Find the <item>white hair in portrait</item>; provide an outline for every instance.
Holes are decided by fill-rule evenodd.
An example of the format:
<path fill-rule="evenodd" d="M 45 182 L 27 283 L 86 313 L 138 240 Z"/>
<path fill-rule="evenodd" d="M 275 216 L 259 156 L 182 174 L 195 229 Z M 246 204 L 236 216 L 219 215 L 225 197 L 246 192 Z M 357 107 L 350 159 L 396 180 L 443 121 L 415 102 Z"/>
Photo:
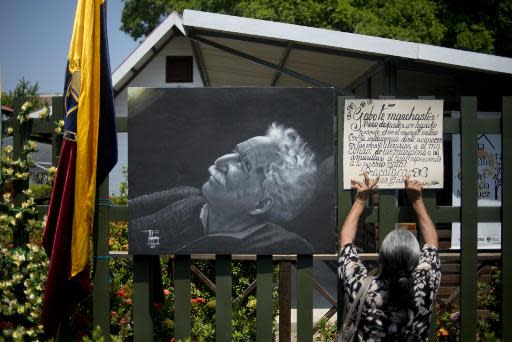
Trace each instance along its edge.
<path fill-rule="evenodd" d="M 280 159 L 270 164 L 265 171 L 265 179 L 263 184 L 265 196 L 273 200 L 273 205 L 270 214 L 272 220 L 276 222 L 285 222 L 289 221 L 298 215 L 309 203 L 316 187 L 316 172 L 317 168 L 315 158 L 315 154 L 301 137 L 295 129 L 285 127 L 276 123 L 272 123 L 267 132 L 267 136 L 274 138 L 278 144 Z"/>

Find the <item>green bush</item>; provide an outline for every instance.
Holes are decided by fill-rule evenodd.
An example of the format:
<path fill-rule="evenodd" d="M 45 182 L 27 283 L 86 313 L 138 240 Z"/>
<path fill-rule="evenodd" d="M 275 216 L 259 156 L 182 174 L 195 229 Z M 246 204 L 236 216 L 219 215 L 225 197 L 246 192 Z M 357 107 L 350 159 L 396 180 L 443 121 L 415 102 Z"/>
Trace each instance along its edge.
<path fill-rule="evenodd" d="M 42 306 L 42 300 L 44 285 L 48 268 L 48 260 L 44 251 L 39 245 L 29 244 L 24 248 L 2 248 L 0 258 L 0 327 L 3 337 L 9 340 L 14 340 L 39 341 L 43 340 L 43 326 L 39 323 Z"/>
<path fill-rule="evenodd" d="M 332 322 L 325 318 L 322 318 L 318 323 L 318 330 L 317 332 L 315 341 L 320 342 L 332 342 L 336 341 L 337 331 L 337 326 L 336 321 Z"/>
<path fill-rule="evenodd" d="M 52 190 L 52 185 L 50 184 L 34 184 L 29 187 L 29 188 L 32 192 L 35 200 L 46 200 L 50 199 Z"/>
<path fill-rule="evenodd" d="M 21 153 L 17 156 L 13 156 L 13 149 L 10 145 L 3 148 L 1 159 L 2 177 L 0 205 L 0 340 L 29 341 L 38 341 L 43 340 L 43 326 L 39 323 L 42 306 L 43 289 L 48 269 L 48 259 L 41 245 L 41 238 L 43 222 L 37 219 L 38 215 L 33 192 L 28 186 L 29 168 L 35 164 L 29 155 L 36 150 L 36 143 L 29 140 L 24 143 Z M 27 115 L 33 105 L 25 103 L 17 117 L 23 130 L 28 121 Z"/>

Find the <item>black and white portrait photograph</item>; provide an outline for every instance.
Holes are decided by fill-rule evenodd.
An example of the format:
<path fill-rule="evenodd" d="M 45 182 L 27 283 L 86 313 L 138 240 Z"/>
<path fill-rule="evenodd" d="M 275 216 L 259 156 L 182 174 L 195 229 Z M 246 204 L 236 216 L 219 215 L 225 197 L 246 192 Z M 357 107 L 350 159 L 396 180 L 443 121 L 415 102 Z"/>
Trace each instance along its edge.
<path fill-rule="evenodd" d="M 336 241 L 335 210 L 334 128 L 335 94 L 331 88 L 130 88 L 128 101 L 129 157 L 129 254 L 289 254 L 334 253 Z"/>

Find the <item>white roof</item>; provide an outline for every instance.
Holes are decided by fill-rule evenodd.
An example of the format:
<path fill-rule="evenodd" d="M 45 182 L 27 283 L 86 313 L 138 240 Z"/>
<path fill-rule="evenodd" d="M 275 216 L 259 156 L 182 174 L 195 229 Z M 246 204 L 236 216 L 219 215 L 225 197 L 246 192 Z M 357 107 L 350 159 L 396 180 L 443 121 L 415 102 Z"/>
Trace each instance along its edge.
<path fill-rule="evenodd" d="M 512 74 L 512 58 L 503 57 L 390 39 L 275 22 L 190 10 L 185 10 L 182 18 L 176 11 L 169 15 L 132 53 L 114 72 L 112 78 L 115 91 L 122 89 L 169 40 L 176 33 L 191 38 L 194 33 L 210 41 L 268 62 L 300 73 L 314 79 L 343 88 L 371 69 L 379 67 L 385 58 L 390 57 L 460 69 L 466 69 L 490 73 Z M 285 75 L 226 51 L 204 44 L 200 44 L 201 63 L 210 86 L 267 86 L 273 84 L 280 86 L 309 86 L 307 82 Z"/>
<path fill-rule="evenodd" d="M 314 46 L 331 48 L 368 54 L 399 57 L 460 67 L 512 74 L 512 59 L 504 57 L 466 51 L 423 44 L 343 32 L 269 21 L 189 10 L 185 10 L 183 16 L 183 26 L 220 32 L 226 32 L 249 36 L 296 42 Z"/>
<path fill-rule="evenodd" d="M 129 79 L 132 73 L 136 73 L 138 69 L 146 60 L 150 59 L 155 52 L 154 49 L 159 47 L 163 43 L 171 36 L 173 35 L 173 27 L 185 35 L 185 31 L 182 24 L 182 18 L 177 12 L 173 12 L 157 27 L 153 30 L 139 46 L 124 60 L 112 74 L 112 82 L 115 90 L 123 86 L 125 82 Z"/>

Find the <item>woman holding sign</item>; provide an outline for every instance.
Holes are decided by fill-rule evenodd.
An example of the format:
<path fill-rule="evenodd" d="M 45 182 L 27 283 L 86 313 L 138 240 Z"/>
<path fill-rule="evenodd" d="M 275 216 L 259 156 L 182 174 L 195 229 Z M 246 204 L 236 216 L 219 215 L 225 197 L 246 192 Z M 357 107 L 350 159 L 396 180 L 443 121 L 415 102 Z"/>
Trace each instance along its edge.
<path fill-rule="evenodd" d="M 428 336 L 430 316 L 440 282 L 440 261 L 437 250 L 438 240 L 436 229 L 428 214 L 422 198 L 422 183 L 407 176 L 405 180 L 405 189 L 417 217 L 420 231 L 426 243 L 421 249 L 415 236 L 409 231 L 402 229 L 396 229 L 389 233 L 382 242 L 379 254 L 381 273 L 376 277 L 367 276 L 367 270 L 360 260 L 355 247 L 352 243 L 355 237 L 359 219 L 369 195 L 378 182 L 378 178 L 371 180 L 365 172 L 363 182 L 352 180 L 352 186 L 357 192 L 355 201 L 341 229 L 340 238 L 339 267 L 338 272 L 343 284 L 345 296 L 350 309 L 342 330 L 339 335 L 339 341 L 419 341 L 426 341 Z"/>

